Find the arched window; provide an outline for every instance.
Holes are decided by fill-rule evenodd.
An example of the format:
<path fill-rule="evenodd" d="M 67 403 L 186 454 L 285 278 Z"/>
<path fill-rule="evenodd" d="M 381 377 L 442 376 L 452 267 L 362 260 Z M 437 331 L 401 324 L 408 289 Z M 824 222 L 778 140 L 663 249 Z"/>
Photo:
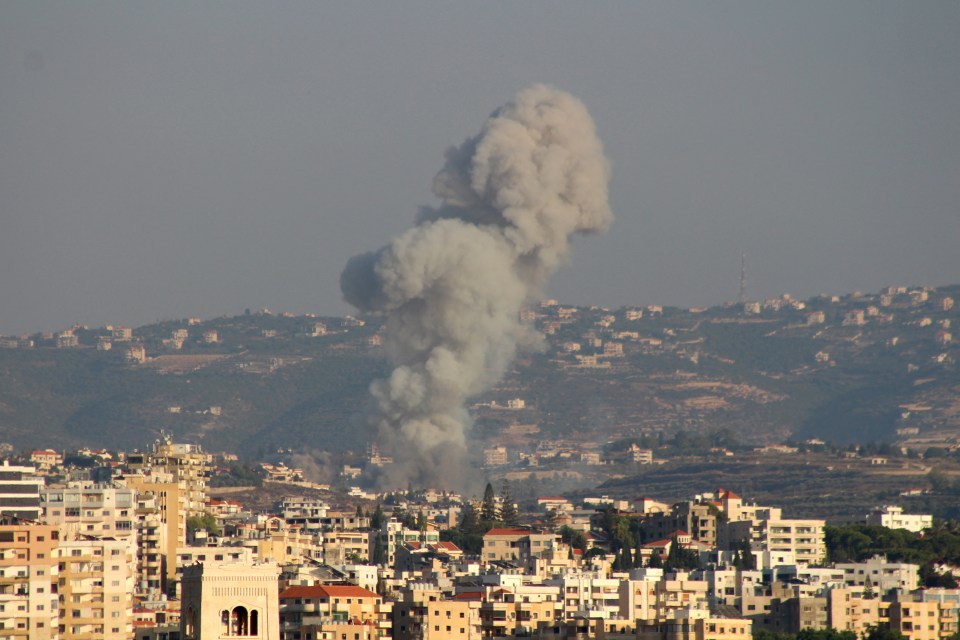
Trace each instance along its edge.
<path fill-rule="evenodd" d="M 250 613 L 250 628 L 249 626 L 251 636 L 258 636 L 259 634 L 258 624 L 259 620 L 259 612 L 256 610 L 252 610 Z"/>
<path fill-rule="evenodd" d="M 246 608 L 242 606 L 236 606 L 233 610 L 232 614 L 231 635 L 240 636 L 244 636 L 249 635 L 249 626 L 248 613 Z"/>
<path fill-rule="evenodd" d="M 226 636 L 230 635 L 230 612 L 227 610 L 223 610 L 221 613 L 221 635 Z"/>

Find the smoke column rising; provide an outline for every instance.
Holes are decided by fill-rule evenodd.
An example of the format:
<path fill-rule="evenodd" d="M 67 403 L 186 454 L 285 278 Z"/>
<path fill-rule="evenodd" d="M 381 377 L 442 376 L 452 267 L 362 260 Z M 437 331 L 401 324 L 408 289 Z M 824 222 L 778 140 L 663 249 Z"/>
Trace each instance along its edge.
<path fill-rule="evenodd" d="M 570 236 L 606 231 L 613 219 L 608 202 L 609 165 L 585 105 L 569 94 L 541 84 L 526 88 L 490 116 L 478 135 L 447 151 L 445 164 L 433 181 L 433 192 L 442 202 L 438 208 L 423 207 L 415 225 L 378 251 L 352 257 L 340 277 L 344 299 L 361 310 L 385 315 L 385 346 L 395 367 L 389 377 L 372 382 L 370 418 L 382 450 L 395 458 L 380 482 L 386 487 L 425 486 L 465 488 L 469 473 L 467 436 L 471 421 L 463 403 L 500 380 L 518 350 L 537 346 L 540 336 L 518 318 L 523 305 L 541 296 L 548 278 L 568 260 Z"/>

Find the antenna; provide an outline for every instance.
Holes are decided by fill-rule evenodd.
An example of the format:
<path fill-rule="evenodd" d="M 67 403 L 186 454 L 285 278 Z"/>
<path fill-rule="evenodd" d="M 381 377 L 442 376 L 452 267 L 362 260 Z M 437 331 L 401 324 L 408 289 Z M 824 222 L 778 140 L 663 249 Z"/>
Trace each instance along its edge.
<path fill-rule="evenodd" d="M 739 289 L 739 294 L 738 303 L 743 304 L 746 300 L 746 266 L 745 253 L 741 253 Z"/>

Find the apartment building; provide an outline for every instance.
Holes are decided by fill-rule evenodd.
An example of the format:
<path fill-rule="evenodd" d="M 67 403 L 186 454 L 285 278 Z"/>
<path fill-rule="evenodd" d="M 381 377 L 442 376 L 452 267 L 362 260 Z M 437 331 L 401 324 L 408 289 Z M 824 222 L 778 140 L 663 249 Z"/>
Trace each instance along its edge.
<path fill-rule="evenodd" d="M 718 548 L 733 551 L 742 539 L 748 539 L 755 554 L 759 559 L 774 558 L 779 555 L 792 556 L 797 563 L 814 564 L 822 564 L 826 558 L 826 547 L 824 539 L 824 521 L 811 519 L 784 519 L 780 517 L 780 509 L 775 508 L 757 509 L 753 519 L 726 522 L 719 529 Z M 765 566 L 758 568 L 770 568 Z"/>
<path fill-rule="evenodd" d="M 0 519 L 0 638 L 18 638 L 44 640 L 54 640 L 59 637 L 58 633 L 59 610 L 57 593 L 59 536 L 57 528 L 32 522 L 26 523 L 10 517 Z"/>
<path fill-rule="evenodd" d="M 322 561 L 328 564 L 343 564 L 349 562 L 351 558 L 372 558 L 372 546 L 371 539 L 378 535 L 378 532 L 370 532 L 346 530 L 324 531 L 319 534 L 319 543 L 322 549 Z"/>
<path fill-rule="evenodd" d="M 863 588 L 842 587 L 829 589 L 827 593 L 828 609 L 828 626 L 838 631 L 851 631 L 858 637 L 864 636 L 871 628 L 879 626 L 881 622 L 881 599 L 876 596 L 865 597 Z"/>
<path fill-rule="evenodd" d="M 391 623 L 391 603 L 385 603 L 380 595 L 357 586 L 349 585 L 290 586 L 279 594 L 279 622 L 280 638 L 287 639 L 300 638 L 305 626 L 323 627 L 332 622 L 345 622 L 352 621 L 359 624 L 369 623 L 379 629 L 385 637 L 390 635 Z"/>
<path fill-rule="evenodd" d="M 918 533 L 933 526 L 933 517 L 929 514 L 905 514 L 902 507 L 894 505 L 885 505 L 876 509 L 867 515 L 865 521 L 867 525 L 881 526 L 893 529 L 904 529 Z"/>
<path fill-rule="evenodd" d="M 481 603 L 479 599 L 444 599 L 440 589 L 431 584 L 417 583 L 410 583 L 402 592 L 398 601 L 394 603 L 392 612 L 393 640 L 477 640 L 483 636 L 481 612 Z"/>
<path fill-rule="evenodd" d="M 163 570 L 160 581 L 162 590 L 166 590 L 168 582 L 174 579 L 176 572 L 176 551 L 178 547 L 186 546 L 188 510 L 187 490 L 183 481 L 177 481 L 171 473 L 143 468 L 139 473 L 122 476 L 118 482 L 136 491 L 139 509 L 142 503 L 143 511 L 137 516 L 142 533 L 141 538 L 146 537 L 155 545 L 150 547 L 155 553 L 147 554 L 155 557 L 150 563 L 155 569 L 158 560 Z M 150 580 L 157 581 L 154 574 Z"/>
<path fill-rule="evenodd" d="M 44 522 L 58 527 L 62 535 L 77 534 L 100 536 L 130 537 L 135 535 L 136 503 L 134 490 L 119 484 L 98 484 L 85 481 L 69 483 L 66 487 L 51 487 L 41 491 L 41 504 L 44 514 Z"/>
<path fill-rule="evenodd" d="M 508 637 L 529 635 L 541 626 L 554 624 L 562 618 L 563 604 L 559 587 L 547 585 L 530 585 L 520 584 L 512 587 L 492 589 L 480 605 L 481 633 L 483 637 Z"/>
<path fill-rule="evenodd" d="M 203 452 L 201 445 L 174 443 L 168 434 L 162 434 L 160 439 L 153 444 L 150 453 L 132 453 L 127 455 L 127 465 L 132 473 L 165 472 L 171 474 L 175 482 L 184 482 L 184 493 L 185 507 L 189 515 L 203 513 L 206 508 L 206 480 L 211 472 L 212 456 Z"/>
<path fill-rule="evenodd" d="M 559 547 L 561 543 L 558 535 L 552 532 L 542 532 L 516 528 L 495 528 L 488 531 L 483 537 L 483 545 L 482 558 L 486 561 L 522 562 L 534 557 L 539 557 Z"/>
<path fill-rule="evenodd" d="M 727 618 L 714 615 L 702 610 L 680 611 L 668 621 L 638 621 L 635 637 L 638 640 L 752 640 L 752 624 L 750 620 L 741 618 Z"/>
<path fill-rule="evenodd" d="M 72 536 L 61 536 L 58 583 L 61 604 L 59 628 L 61 640 L 96 638 L 106 640 L 128 640 L 133 634 L 133 605 L 136 569 L 136 549 L 135 536 L 124 539 L 100 538 L 84 535 Z"/>
<path fill-rule="evenodd" d="M 43 478 L 37 476 L 36 468 L 32 466 L 24 466 L 12 465 L 5 459 L 0 467 L 0 516 L 10 516 L 25 520 L 39 521 L 41 514 L 40 493 L 44 483 Z"/>
<path fill-rule="evenodd" d="M 858 587 L 863 590 L 868 588 L 878 595 L 883 595 L 892 590 L 903 592 L 915 589 L 919 583 L 919 569 L 918 565 L 907 563 L 889 562 L 885 556 L 878 555 L 859 563 L 836 563 L 835 568 L 843 573 L 843 580 L 846 585 L 852 587 Z"/>

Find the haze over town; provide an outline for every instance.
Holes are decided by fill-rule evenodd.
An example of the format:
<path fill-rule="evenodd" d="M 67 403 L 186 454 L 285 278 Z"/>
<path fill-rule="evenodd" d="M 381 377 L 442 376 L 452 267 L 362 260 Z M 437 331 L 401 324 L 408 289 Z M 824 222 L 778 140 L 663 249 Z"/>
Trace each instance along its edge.
<path fill-rule="evenodd" d="M 960 5 L 948 2 L 684 3 L 566 6 L 535 2 L 512 6 L 438 6 L 434 3 L 309 5 L 5 3 L 0 9 L 0 289 L 2 334 L 59 329 L 72 323 L 138 325 L 164 318 L 227 315 L 260 308 L 344 315 L 337 277 L 348 258 L 409 227 L 420 206 L 438 204 L 429 190 L 447 147 L 458 144 L 496 107 L 533 82 L 545 82 L 579 97 L 589 109 L 612 164 L 611 205 L 617 219 L 609 235 L 576 241 L 573 262 L 556 275 L 547 293 L 570 304 L 708 306 L 737 297 L 741 252 L 747 255 L 747 291 L 754 300 L 789 292 L 802 298 L 824 291 L 876 291 L 891 283 L 938 286 L 959 280 L 960 198 L 960 87 L 956 75 Z"/>

